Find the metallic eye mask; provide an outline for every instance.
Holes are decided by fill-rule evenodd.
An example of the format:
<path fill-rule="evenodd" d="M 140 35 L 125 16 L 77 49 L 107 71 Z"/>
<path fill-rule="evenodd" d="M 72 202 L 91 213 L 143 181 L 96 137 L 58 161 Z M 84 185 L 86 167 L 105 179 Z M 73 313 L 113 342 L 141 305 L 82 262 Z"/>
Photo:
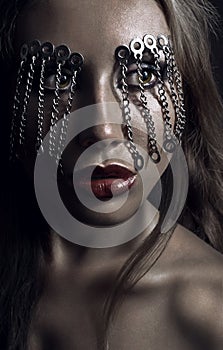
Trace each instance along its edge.
<path fill-rule="evenodd" d="M 37 39 L 30 43 L 22 45 L 20 52 L 21 61 L 18 73 L 14 100 L 10 141 L 10 160 L 16 155 L 17 147 L 24 151 L 25 135 L 27 120 L 27 108 L 33 87 L 35 71 L 39 66 L 38 102 L 37 123 L 36 150 L 42 150 L 45 94 L 45 89 L 44 85 L 45 81 L 47 64 L 52 63 L 56 66 L 55 73 L 55 85 L 50 124 L 49 145 L 49 155 L 55 157 L 57 164 L 60 161 L 66 139 L 69 117 L 71 111 L 76 85 L 77 76 L 81 70 L 83 63 L 83 58 L 81 54 L 77 53 L 71 53 L 70 49 L 65 45 L 61 45 L 55 48 L 53 44 L 49 42 L 41 44 Z M 174 152 L 177 144 L 181 139 L 186 119 L 184 105 L 184 100 L 181 77 L 175 61 L 174 55 L 170 39 L 164 35 L 160 35 L 156 38 L 151 35 L 145 35 L 143 39 L 136 38 L 131 41 L 129 46 L 121 45 L 115 51 L 115 58 L 119 63 L 121 71 L 121 92 L 122 96 L 121 107 L 124 123 L 126 127 L 128 139 L 126 145 L 133 158 L 135 167 L 138 170 L 142 169 L 144 164 L 143 158 L 139 153 L 134 143 L 131 122 L 131 115 L 129 93 L 129 86 L 127 76 L 128 66 L 130 57 L 134 58 L 137 67 L 138 85 L 140 97 L 140 110 L 148 132 L 148 154 L 154 163 L 160 162 L 160 155 L 157 145 L 155 125 L 149 108 L 145 89 L 143 65 L 143 57 L 147 52 L 151 56 L 156 70 L 158 94 L 159 102 L 161 106 L 164 125 L 164 140 L 163 147 L 166 152 Z M 60 86 L 62 79 L 62 67 L 67 63 L 72 72 L 71 81 L 69 88 L 66 104 L 66 109 L 62 121 L 62 126 L 58 137 L 57 122 L 59 118 L 60 94 Z M 161 55 L 165 58 L 167 79 L 170 89 L 170 95 L 175 111 L 175 124 L 173 132 L 167 98 L 167 93 L 164 80 L 161 73 L 162 68 Z M 21 83 L 25 80 L 25 87 L 22 94 Z"/>
<path fill-rule="evenodd" d="M 48 42 L 41 44 L 37 39 L 28 44 L 23 44 L 20 50 L 20 55 L 21 61 L 17 77 L 16 89 L 15 93 L 11 128 L 10 145 L 10 158 L 12 161 L 19 146 L 20 150 L 24 150 L 25 137 L 25 133 L 27 122 L 27 108 L 32 90 L 35 71 L 39 66 L 40 74 L 38 88 L 38 107 L 37 124 L 36 151 L 40 148 L 43 151 L 42 143 L 43 139 L 44 104 L 45 100 L 45 90 L 44 86 L 45 82 L 46 68 L 48 64 L 53 63 L 56 67 L 55 85 L 50 124 L 49 150 L 49 154 L 55 157 L 56 161 L 59 162 L 66 138 L 69 115 L 71 111 L 76 85 L 77 76 L 80 71 L 83 64 L 83 58 L 81 54 L 77 53 L 71 53 L 70 49 L 65 45 L 61 45 L 55 48 L 53 44 Z M 67 63 L 72 73 L 66 106 L 66 110 L 63 115 L 62 126 L 60 132 L 58 144 L 56 146 L 57 123 L 59 116 L 59 112 L 60 96 L 59 91 L 62 78 L 62 67 Z M 23 80 L 26 79 L 24 91 L 22 97 L 21 86 Z"/>
<path fill-rule="evenodd" d="M 160 156 L 157 145 L 155 128 L 153 119 L 148 105 L 143 78 L 143 68 L 142 63 L 144 54 L 149 53 L 152 57 L 156 69 L 159 100 L 161 106 L 164 124 L 164 140 L 163 147 L 165 151 L 171 153 L 175 150 L 177 143 L 181 141 L 182 134 L 186 119 L 184 105 L 184 100 L 181 77 L 175 61 L 174 55 L 170 39 L 164 35 L 160 35 L 156 38 L 151 35 L 145 35 L 143 39 L 136 38 L 131 41 L 129 46 L 120 46 L 116 49 L 115 56 L 120 65 L 122 78 L 121 81 L 122 101 L 121 106 L 123 113 L 123 117 L 127 130 L 129 141 L 127 145 L 131 153 L 135 163 L 135 168 L 141 168 L 143 164 L 141 157 L 136 149 L 133 140 L 133 135 L 131 125 L 131 117 L 127 78 L 126 74 L 128 70 L 128 65 L 131 55 L 134 57 L 137 68 L 138 84 L 140 95 L 141 113 L 146 125 L 148 134 L 148 154 L 154 163 L 160 162 Z M 167 93 L 164 81 L 161 74 L 162 67 L 161 60 L 161 53 L 165 59 L 167 74 L 167 78 L 170 88 L 170 95 L 175 111 L 175 121 L 174 132 L 172 132 L 172 128 L 170 114 L 167 99 Z"/>

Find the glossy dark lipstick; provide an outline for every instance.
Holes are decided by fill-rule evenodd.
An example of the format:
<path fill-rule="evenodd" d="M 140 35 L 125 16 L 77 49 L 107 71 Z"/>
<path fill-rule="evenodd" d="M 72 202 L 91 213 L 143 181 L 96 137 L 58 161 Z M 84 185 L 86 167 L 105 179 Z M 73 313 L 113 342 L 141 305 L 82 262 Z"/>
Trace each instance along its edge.
<path fill-rule="evenodd" d="M 114 196 L 117 196 L 129 190 L 133 185 L 136 179 L 137 174 L 133 172 L 124 166 L 115 164 L 111 164 L 106 166 L 96 166 L 92 173 L 91 179 L 89 182 L 89 178 L 86 177 L 87 170 L 89 174 L 89 168 L 78 172 L 78 176 L 74 177 L 75 186 L 79 186 L 83 189 L 87 191 L 91 188 L 92 191 L 97 198 L 104 201 L 108 200 Z"/>

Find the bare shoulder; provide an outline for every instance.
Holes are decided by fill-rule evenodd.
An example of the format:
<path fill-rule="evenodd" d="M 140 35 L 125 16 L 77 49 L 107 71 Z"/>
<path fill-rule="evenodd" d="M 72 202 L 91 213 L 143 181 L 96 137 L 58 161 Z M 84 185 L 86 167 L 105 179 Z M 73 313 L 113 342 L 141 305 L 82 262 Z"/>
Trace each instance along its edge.
<path fill-rule="evenodd" d="M 172 308 L 179 324 L 188 329 L 196 330 L 196 335 L 201 341 L 210 342 L 209 348 L 206 342 L 207 349 L 223 349 L 223 255 L 222 255 L 182 226 L 178 226 L 175 231 L 170 241 L 169 250 L 169 262 L 172 266 L 175 274 L 174 283 L 174 287 Z"/>
<path fill-rule="evenodd" d="M 170 241 L 168 254 L 170 258 L 170 261 L 175 262 L 179 268 L 192 275 L 196 275 L 197 273 L 201 276 L 206 279 L 210 279 L 222 281 L 223 279 L 223 255 L 199 238 L 193 233 L 179 224 L 176 228 Z"/>

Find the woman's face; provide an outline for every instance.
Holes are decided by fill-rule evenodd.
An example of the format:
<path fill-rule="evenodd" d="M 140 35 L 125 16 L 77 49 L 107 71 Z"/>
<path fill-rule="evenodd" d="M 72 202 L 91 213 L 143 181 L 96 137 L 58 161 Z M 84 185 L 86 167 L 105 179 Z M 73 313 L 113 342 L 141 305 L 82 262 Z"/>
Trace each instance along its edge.
<path fill-rule="evenodd" d="M 133 38 L 143 38 L 145 34 L 151 34 L 155 37 L 160 34 L 168 35 L 169 31 L 163 14 L 154 1 L 150 0 L 131 1 L 71 0 L 51 0 L 47 1 L 39 1 L 35 4 L 24 9 L 18 19 L 15 40 L 17 55 L 22 44 L 37 39 L 43 42 L 49 41 L 56 46 L 66 44 L 72 52 L 78 52 L 83 55 L 84 61 L 73 103 L 72 112 L 75 119 L 75 111 L 84 111 L 89 106 L 87 115 L 83 112 L 83 118 L 93 118 L 93 126 L 89 127 L 86 119 L 86 129 L 76 136 L 68 146 L 63 155 L 63 167 L 64 175 L 60 185 L 60 191 L 70 212 L 83 222 L 98 226 L 115 225 L 129 219 L 137 210 L 141 203 L 145 189 L 140 174 L 135 171 L 132 158 L 124 144 L 126 138 L 121 111 L 118 107 L 121 99 L 120 82 L 120 70 L 114 56 L 115 49 L 120 45 L 128 45 Z M 102 166 L 102 173 L 95 181 L 95 193 L 98 200 L 98 211 L 91 210 L 79 200 L 73 191 L 73 187 L 70 180 L 75 169 L 75 162 L 85 153 L 79 169 L 83 170 L 90 166 Z M 34 154 L 37 123 L 38 89 L 32 93 L 27 112 L 27 128 L 26 137 L 28 146 L 27 155 L 23 162 L 29 173 L 33 171 L 31 160 Z M 140 93 L 135 85 L 129 92 L 134 142 L 147 153 L 147 128 L 135 101 L 139 101 Z M 116 181 L 123 170 L 120 166 L 124 167 L 136 175 L 133 185 L 128 188 L 128 197 L 124 204 L 117 210 L 124 194 L 117 189 L 113 198 L 107 197 L 104 189 L 104 182 L 108 181 L 107 176 Z M 148 103 L 155 125 L 158 143 L 162 145 L 163 125 L 163 119 L 157 90 L 156 77 L 152 76 L 153 82 L 145 91 Z M 160 149 L 161 161 L 155 165 L 149 158 L 145 158 L 144 172 L 146 171 L 148 181 L 146 191 L 150 191 L 167 166 L 167 157 Z M 52 101 L 54 97 L 55 73 L 47 79 L 47 86 L 44 111 L 44 135 L 49 131 L 50 121 L 52 110 Z M 61 114 L 65 110 L 68 94 L 65 80 L 65 87 L 61 92 L 60 108 Z M 136 66 L 133 61 L 128 69 L 129 81 L 137 85 L 136 72 Z M 168 101 L 172 125 L 174 122 L 174 117 L 172 104 L 168 96 Z M 77 184 L 80 188 L 82 178 L 78 178 Z M 108 171 L 103 176 L 103 169 L 107 166 Z M 118 123 L 114 123 L 114 113 Z"/>

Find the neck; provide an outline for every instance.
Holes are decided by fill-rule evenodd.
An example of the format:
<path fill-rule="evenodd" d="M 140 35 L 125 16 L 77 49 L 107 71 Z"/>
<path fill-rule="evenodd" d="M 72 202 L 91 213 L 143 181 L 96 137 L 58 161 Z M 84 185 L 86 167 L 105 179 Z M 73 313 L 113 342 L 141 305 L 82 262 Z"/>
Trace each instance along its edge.
<path fill-rule="evenodd" d="M 120 264 L 126 260 L 132 253 L 133 251 L 137 249 L 146 237 L 152 232 L 156 225 L 158 221 L 159 217 L 159 212 L 155 208 L 151 206 L 150 211 L 151 212 L 147 213 L 146 219 L 149 224 L 147 225 L 145 229 L 134 238 L 127 242 L 123 244 L 111 247 L 103 248 L 92 248 L 81 246 L 69 241 L 62 237 L 54 231 L 51 231 L 52 243 L 53 264 L 60 269 L 65 269 L 69 268 L 76 269 L 99 269 L 109 267 L 121 266 Z M 148 220 L 148 216 L 150 216 L 150 220 Z"/>

